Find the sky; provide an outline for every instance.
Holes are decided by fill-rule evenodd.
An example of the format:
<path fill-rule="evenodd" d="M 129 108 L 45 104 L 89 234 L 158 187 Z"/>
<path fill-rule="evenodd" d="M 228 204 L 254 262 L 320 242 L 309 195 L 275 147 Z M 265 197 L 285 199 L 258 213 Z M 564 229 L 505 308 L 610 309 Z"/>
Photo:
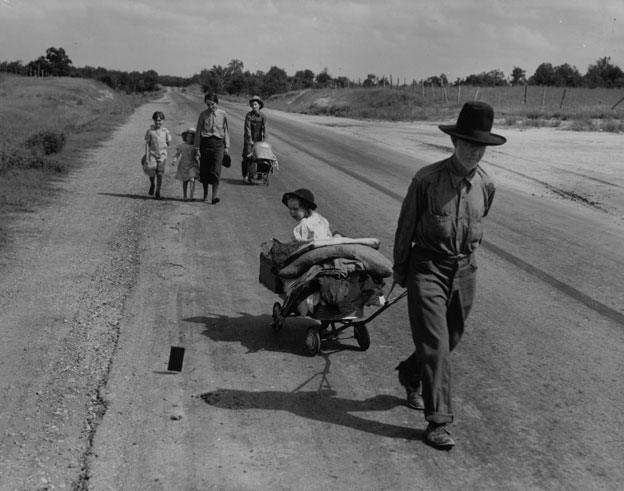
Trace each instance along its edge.
<path fill-rule="evenodd" d="M 226 66 L 232 59 L 242 60 L 245 70 L 266 72 L 274 65 L 292 75 L 299 70 L 310 69 L 316 74 L 326 68 L 331 76 L 364 80 L 369 73 L 409 82 L 444 73 L 450 81 L 496 69 L 509 76 L 514 67 L 521 67 L 529 77 L 541 63 L 570 64 L 584 74 L 590 64 L 605 56 L 624 70 L 624 0 L 244 0 L 0 0 L 0 61 L 21 61 L 25 64 L 43 55 L 48 47 L 63 48 L 76 67 L 90 66 L 127 71 L 156 70 L 159 74 L 187 77 L 216 65 Z"/>

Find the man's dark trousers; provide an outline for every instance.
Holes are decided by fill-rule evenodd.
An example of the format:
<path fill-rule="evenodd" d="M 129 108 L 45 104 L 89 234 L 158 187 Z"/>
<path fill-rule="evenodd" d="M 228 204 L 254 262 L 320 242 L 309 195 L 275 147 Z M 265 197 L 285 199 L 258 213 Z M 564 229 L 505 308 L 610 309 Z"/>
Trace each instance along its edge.
<path fill-rule="evenodd" d="M 450 353 L 457 345 L 463 334 L 465 321 L 471 309 L 475 294 L 477 269 L 474 254 L 460 259 L 448 259 L 413 251 L 410 258 L 409 271 L 407 277 L 408 299 L 408 308 L 412 334 L 416 350 L 406 361 L 406 370 L 415 387 L 419 381 L 422 385 L 422 393 L 425 406 L 425 417 L 427 421 L 438 423 L 449 423 L 454 420 L 451 405 L 451 376 Z"/>

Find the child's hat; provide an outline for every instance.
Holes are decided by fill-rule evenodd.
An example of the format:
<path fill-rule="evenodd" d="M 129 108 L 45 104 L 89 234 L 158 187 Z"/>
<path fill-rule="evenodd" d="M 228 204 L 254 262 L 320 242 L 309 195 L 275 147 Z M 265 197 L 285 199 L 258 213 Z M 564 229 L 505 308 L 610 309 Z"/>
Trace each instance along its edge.
<path fill-rule="evenodd" d="M 188 128 L 180 134 L 184 138 L 187 134 L 191 133 L 194 134 L 196 133 L 196 129 L 194 127 L 190 127 Z"/>
<path fill-rule="evenodd" d="M 314 195 L 309 189 L 301 188 L 294 191 L 288 192 L 283 195 L 282 199 L 282 203 L 288 207 L 288 199 L 291 198 L 298 198 L 298 199 L 306 202 L 309 208 L 313 210 L 317 208 Z"/>
<path fill-rule="evenodd" d="M 254 95 L 249 101 L 249 105 L 251 106 L 254 101 L 258 102 L 259 104 L 260 109 L 262 109 L 264 107 L 264 103 L 260 97 L 256 95 Z"/>

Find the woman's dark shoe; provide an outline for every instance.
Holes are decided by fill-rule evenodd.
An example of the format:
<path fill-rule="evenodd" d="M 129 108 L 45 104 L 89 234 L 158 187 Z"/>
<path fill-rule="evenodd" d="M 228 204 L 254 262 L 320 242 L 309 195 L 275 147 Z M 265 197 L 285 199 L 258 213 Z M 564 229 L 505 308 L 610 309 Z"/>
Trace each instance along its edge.
<path fill-rule="evenodd" d="M 152 184 L 150 186 L 148 193 L 151 197 L 154 194 L 155 186 L 152 182 Z"/>
<path fill-rule="evenodd" d="M 451 436 L 446 424 L 441 424 L 430 422 L 423 435 L 424 442 L 435 448 L 443 450 L 450 450 L 455 444 L 455 443 Z"/>
<path fill-rule="evenodd" d="M 417 410 L 424 410 L 424 402 L 420 390 L 420 383 L 413 383 L 405 372 L 405 362 L 401 362 L 396 368 L 398 372 L 399 383 L 406 389 L 406 403 L 408 407 Z"/>
<path fill-rule="evenodd" d="M 156 192 L 154 197 L 156 200 L 160 200 L 161 198 L 160 193 L 158 192 Z"/>
<path fill-rule="evenodd" d="M 219 203 L 220 201 L 220 199 L 218 198 L 214 198 L 213 200 L 212 198 L 212 203 L 213 205 Z"/>

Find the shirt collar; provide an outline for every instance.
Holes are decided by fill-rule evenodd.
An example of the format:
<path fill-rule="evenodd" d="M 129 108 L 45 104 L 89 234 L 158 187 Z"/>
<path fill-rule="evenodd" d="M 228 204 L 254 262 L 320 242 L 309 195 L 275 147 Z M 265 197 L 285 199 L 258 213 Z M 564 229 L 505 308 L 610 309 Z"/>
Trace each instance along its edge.
<path fill-rule="evenodd" d="M 463 176 L 455 173 L 454 170 L 454 161 L 453 163 L 454 155 L 448 161 L 448 167 L 451 183 L 454 188 L 458 188 L 464 179 L 470 187 L 474 178 L 477 172 L 478 166 L 473 169 L 469 174 Z"/>

